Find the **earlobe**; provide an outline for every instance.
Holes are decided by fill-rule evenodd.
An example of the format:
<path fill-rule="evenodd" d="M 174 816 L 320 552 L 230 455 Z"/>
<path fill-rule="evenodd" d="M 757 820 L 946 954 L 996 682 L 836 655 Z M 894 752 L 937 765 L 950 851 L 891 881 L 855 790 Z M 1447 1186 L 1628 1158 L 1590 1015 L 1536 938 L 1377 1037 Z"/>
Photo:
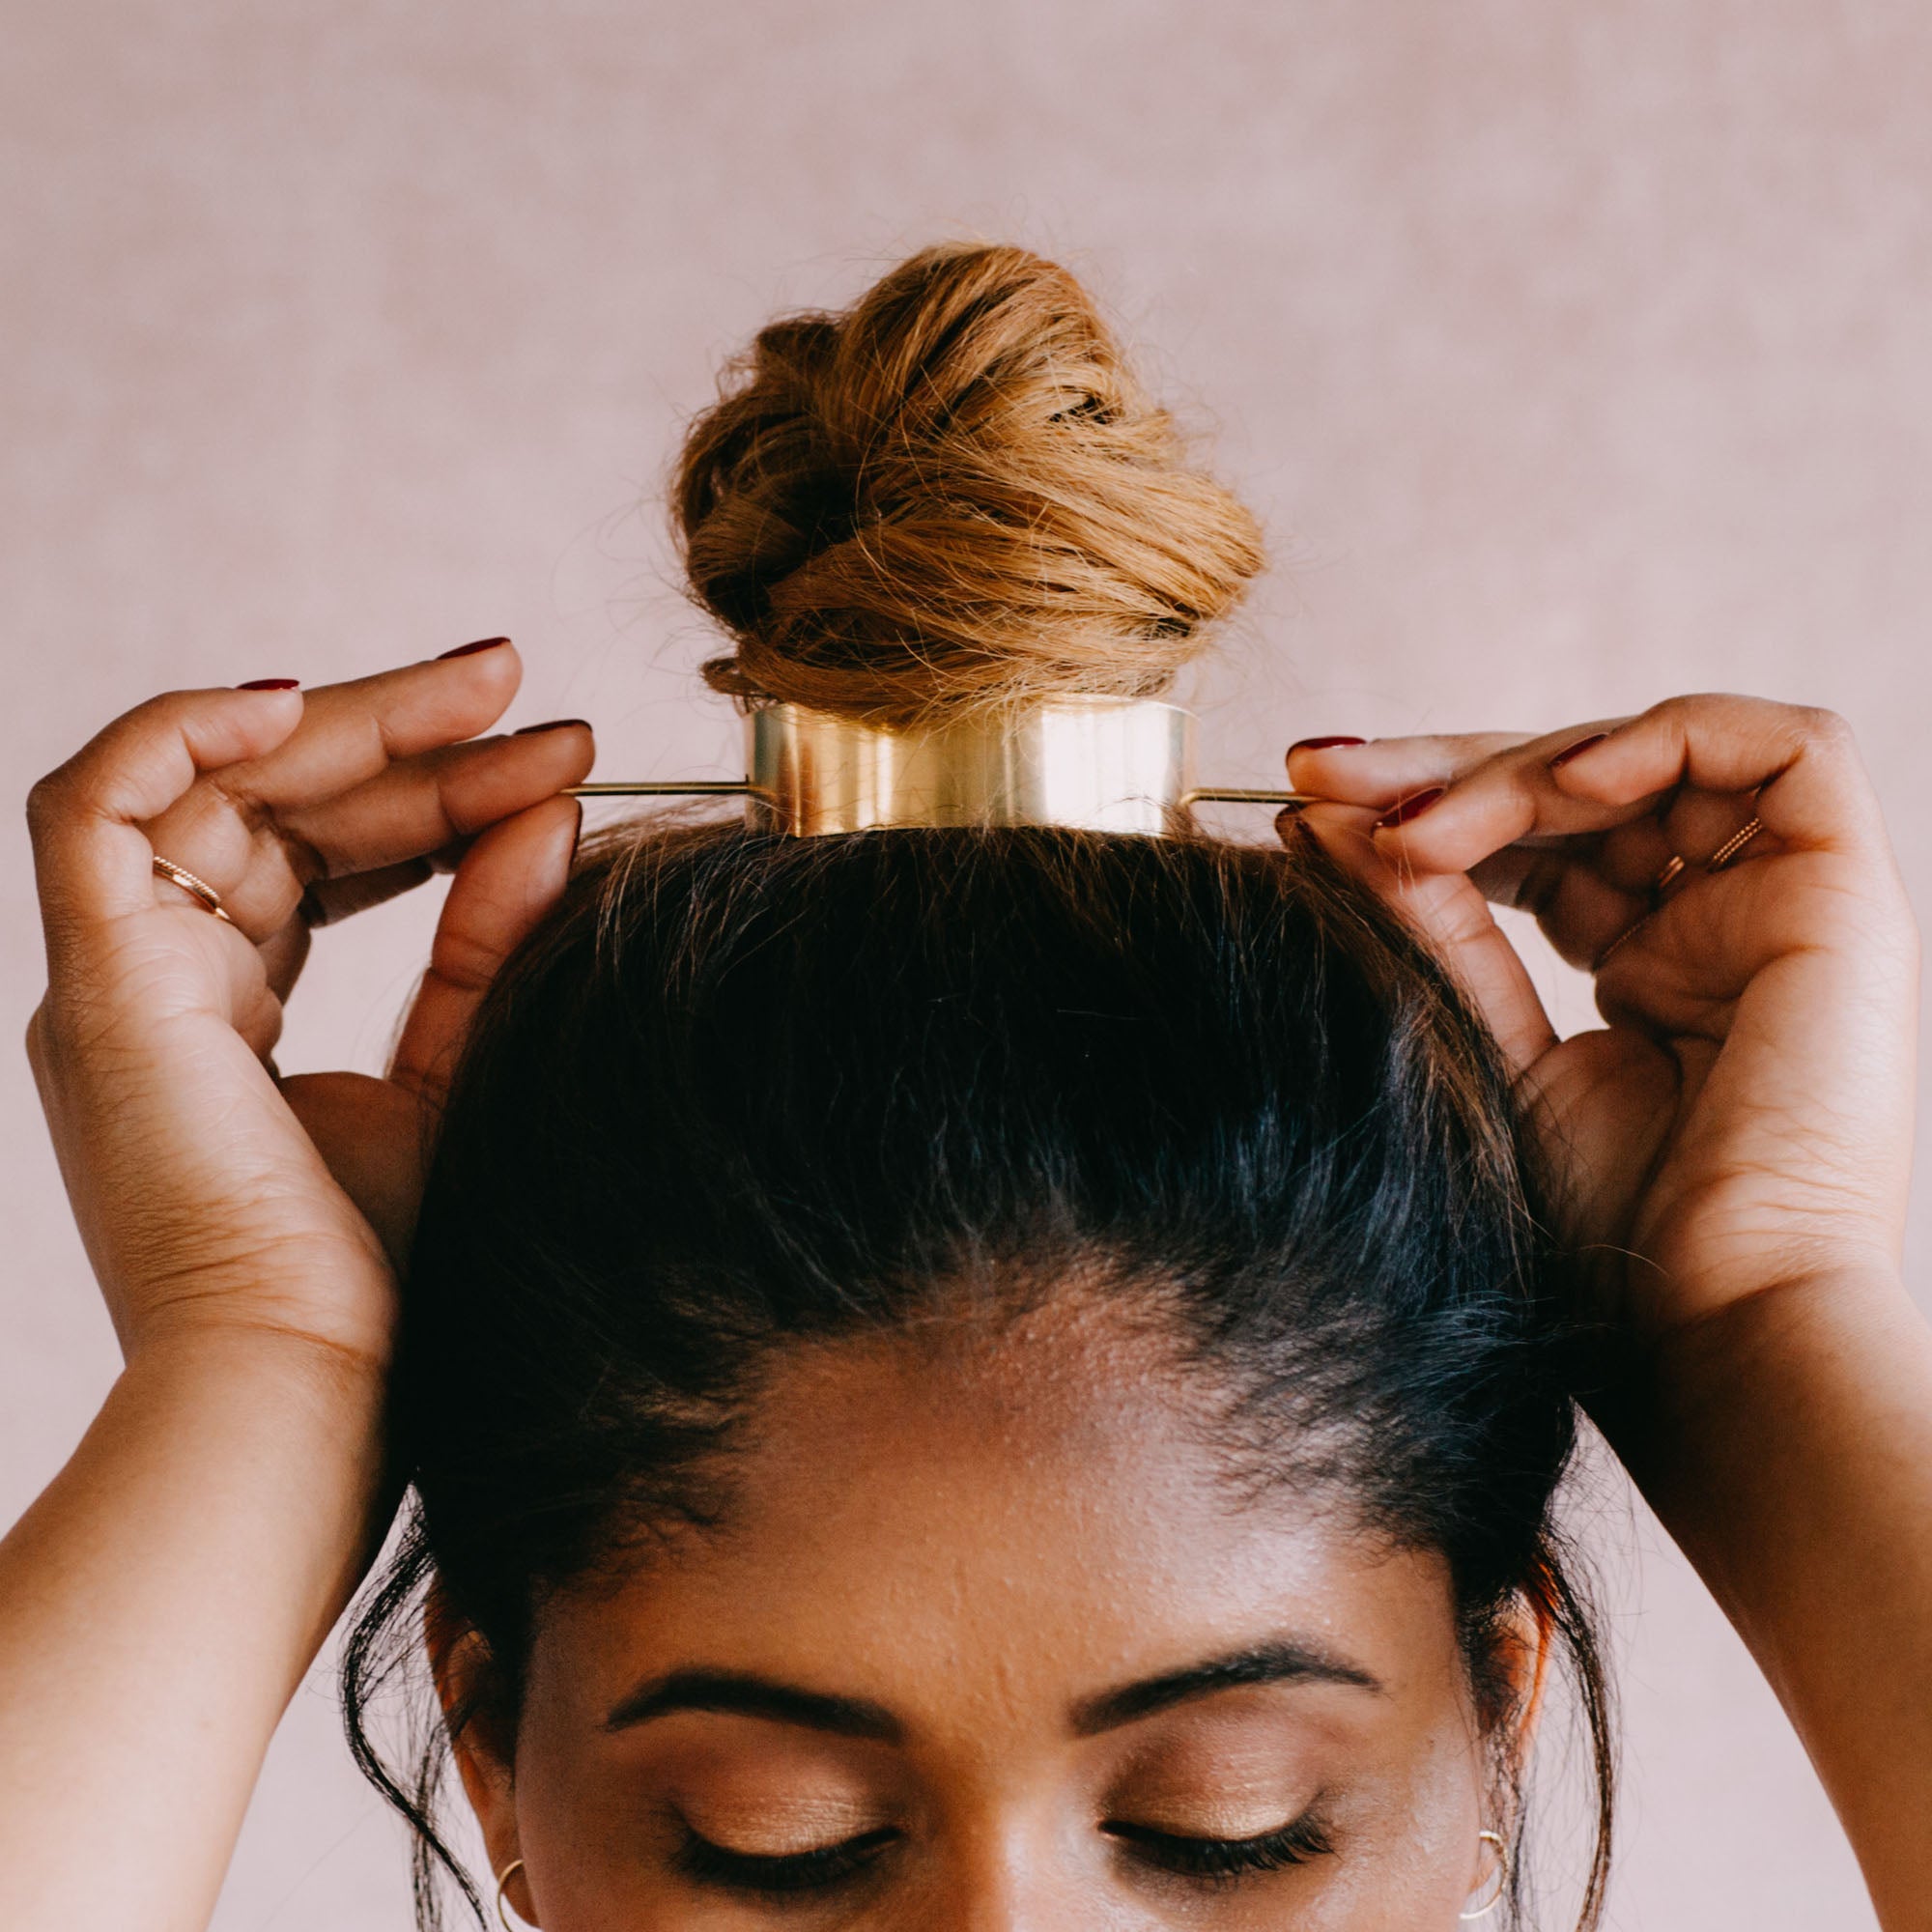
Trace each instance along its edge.
<path fill-rule="evenodd" d="M 527 1887 L 524 1882 L 524 1860 L 516 1858 L 496 1872 L 495 1911 L 498 1923 L 505 1932 L 518 1932 L 510 1922 L 508 1913 L 514 1909 L 526 1925 L 536 1926 L 538 1922 L 525 1904 L 520 1904 L 510 1895 L 513 1886 L 526 1898 Z"/>

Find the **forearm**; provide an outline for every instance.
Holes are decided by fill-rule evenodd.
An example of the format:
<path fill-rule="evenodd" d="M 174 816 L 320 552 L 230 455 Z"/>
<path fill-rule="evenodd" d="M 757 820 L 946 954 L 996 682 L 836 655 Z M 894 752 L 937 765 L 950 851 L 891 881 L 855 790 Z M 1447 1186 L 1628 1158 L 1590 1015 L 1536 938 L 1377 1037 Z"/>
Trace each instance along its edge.
<path fill-rule="evenodd" d="M 1888 1932 L 1932 1928 L 1932 1330 L 1893 1278 L 1874 1274 L 1797 1281 L 1743 1302 L 1701 1324 L 1659 1357 L 1654 1372 L 1607 1422 L 1613 1441 L 1664 1522 L 1739 1629 L 1793 1719 L 1850 1835 Z"/>
<path fill-rule="evenodd" d="M 262 1759 L 282 1711 L 362 1573 L 378 1526 L 380 1386 L 374 1374 L 313 1345 L 236 1334 L 180 1343 L 126 1371 L 73 1458 L 0 1547 L 0 1865 L 7 1874 L 9 1922 L 28 1932 L 202 1932 L 211 1915 Z"/>

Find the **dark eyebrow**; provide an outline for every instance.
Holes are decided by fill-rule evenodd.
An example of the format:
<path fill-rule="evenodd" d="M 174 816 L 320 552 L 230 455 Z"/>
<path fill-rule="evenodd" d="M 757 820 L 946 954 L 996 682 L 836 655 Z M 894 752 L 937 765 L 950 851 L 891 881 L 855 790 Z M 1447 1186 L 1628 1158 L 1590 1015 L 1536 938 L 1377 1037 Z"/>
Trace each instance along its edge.
<path fill-rule="evenodd" d="M 606 1731 L 621 1730 L 675 1712 L 693 1711 L 742 1715 L 849 1737 L 897 1742 L 903 1733 L 899 1722 L 883 1708 L 861 1700 L 818 1692 L 752 1675 L 702 1670 L 678 1671 L 643 1685 L 621 1700 L 605 1720 Z"/>
<path fill-rule="evenodd" d="M 1236 1687 L 1307 1681 L 1339 1684 L 1379 1692 L 1384 1688 L 1372 1674 L 1307 1642 L 1282 1639 L 1115 1689 L 1085 1701 L 1073 1711 L 1072 1724 L 1077 1735 L 1089 1736 L 1130 1722 L 1184 1702 Z"/>

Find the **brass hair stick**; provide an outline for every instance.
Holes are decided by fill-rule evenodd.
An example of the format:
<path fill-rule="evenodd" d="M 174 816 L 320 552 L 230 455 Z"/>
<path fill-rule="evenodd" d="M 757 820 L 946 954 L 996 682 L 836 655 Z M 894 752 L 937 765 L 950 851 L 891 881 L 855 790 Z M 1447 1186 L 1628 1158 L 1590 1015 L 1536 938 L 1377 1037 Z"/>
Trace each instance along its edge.
<path fill-rule="evenodd" d="M 731 781 L 608 781 L 587 782 L 565 788 L 565 794 L 573 797 L 676 795 L 724 795 L 748 794 L 755 789 L 748 780 Z"/>
<path fill-rule="evenodd" d="M 1202 802 L 1273 804 L 1279 806 L 1307 804 L 1316 802 L 1315 796 L 1292 791 L 1259 788 L 1196 787 L 1183 794 L 1180 804 L 1187 806 Z"/>
<path fill-rule="evenodd" d="M 1156 836 L 1172 833 L 1190 807 L 1199 802 L 1292 805 L 1307 801 L 1290 790 L 1193 785 L 1194 717 L 1179 707 L 1149 699 L 1086 697 L 1057 699 L 988 717 L 970 717 L 930 726 L 892 729 L 788 704 L 762 705 L 747 718 L 747 778 L 736 781 L 603 781 L 570 788 L 575 797 L 745 795 L 750 825 L 803 837 L 893 827 L 981 825 L 1053 825 Z"/>

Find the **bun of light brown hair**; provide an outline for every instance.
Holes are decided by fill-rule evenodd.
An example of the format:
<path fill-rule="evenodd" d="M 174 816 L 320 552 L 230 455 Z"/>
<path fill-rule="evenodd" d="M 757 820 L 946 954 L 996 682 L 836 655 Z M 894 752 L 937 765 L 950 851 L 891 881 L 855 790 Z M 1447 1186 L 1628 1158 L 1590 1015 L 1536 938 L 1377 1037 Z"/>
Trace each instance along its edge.
<path fill-rule="evenodd" d="M 1255 519 L 1220 486 L 1185 465 L 1176 425 L 1141 392 L 1090 296 L 1068 270 L 1016 246 L 943 245 L 914 255 L 841 313 L 805 313 L 772 322 L 726 373 L 719 401 L 692 423 L 675 475 L 675 516 L 693 596 L 735 639 L 735 652 L 703 667 L 708 683 L 744 700 L 777 699 L 892 724 L 1071 693 L 1152 696 L 1202 648 L 1203 630 L 1233 608 L 1264 560 Z"/>

